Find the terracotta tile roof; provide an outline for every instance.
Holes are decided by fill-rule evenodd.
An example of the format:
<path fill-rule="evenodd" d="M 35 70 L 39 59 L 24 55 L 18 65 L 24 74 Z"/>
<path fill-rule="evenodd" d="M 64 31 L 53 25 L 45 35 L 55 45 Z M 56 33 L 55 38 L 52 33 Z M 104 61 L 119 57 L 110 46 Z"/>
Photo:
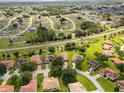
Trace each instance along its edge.
<path fill-rule="evenodd" d="M 104 43 L 107 44 L 112 45 L 112 42 L 111 41 L 107 39 Z"/>
<path fill-rule="evenodd" d="M 117 85 L 119 89 L 120 92 L 124 92 L 124 80 L 119 80 L 121 81 L 117 81 Z"/>
<path fill-rule="evenodd" d="M 37 92 L 37 81 L 38 80 L 34 79 L 30 81 L 30 83 L 24 86 L 21 86 L 20 88 L 20 92 Z"/>
<path fill-rule="evenodd" d="M 112 62 L 116 64 L 124 64 L 124 61 L 121 61 L 119 58 L 115 57 L 110 59 L 112 60 Z"/>
<path fill-rule="evenodd" d="M 0 92 L 14 92 L 14 86 L 8 85 L 4 86 L 0 86 Z"/>
<path fill-rule="evenodd" d="M 43 87 L 44 91 L 46 89 L 60 89 L 60 86 L 58 78 L 50 77 L 46 78 L 44 78 L 43 81 L 42 85 L 43 83 Z"/>
<path fill-rule="evenodd" d="M 113 70 L 109 68 L 104 68 L 106 69 L 102 69 L 99 73 L 104 76 L 110 79 L 110 80 L 114 80 L 118 78 L 119 76 L 119 74 L 114 71 Z"/>
<path fill-rule="evenodd" d="M 33 55 L 31 58 L 31 61 L 37 62 L 37 64 L 41 64 L 42 63 L 42 59 L 41 56 L 37 55 Z"/>
<path fill-rule="evenodd" d="M 6 60 L 8 61 L 4 61 L 0 62 L 0 64 L 4 64 L 8 70 L 10 68 L 14 65 L 14 61 L 12 60 Z"/>
<path fill-rule="evenodd" d="M 86 90 L 80 82 L 78 82 L 74 83 L 68 84 L 70 92 L 86 92 Z"/>
<path fill-rule="evenodd" d="M 114 47 L 112 45 L 104 44 L 103 47 L 103 49 L 108 50 L 109 50 Z"/>
<path fill-rule="evenodd" d="M 103 54 L 110 57 L 113 56 L 113 50 L 103 50 Z"/>

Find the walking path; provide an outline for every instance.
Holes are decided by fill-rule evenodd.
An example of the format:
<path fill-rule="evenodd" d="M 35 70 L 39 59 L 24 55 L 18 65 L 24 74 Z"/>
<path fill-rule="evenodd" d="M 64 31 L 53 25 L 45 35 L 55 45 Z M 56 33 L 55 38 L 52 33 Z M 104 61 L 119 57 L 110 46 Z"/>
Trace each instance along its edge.
<path fill-rule="evenodd" d="M 92 82 L 93 82 L 93 83 L 97 88 L 98 89 L 94 92 L 104 92 L 104 90 L 101 86 L 101 85 L 95 80 L 101 76 L 99 74 L 94 76 L 89 75 L 89 72 L 84 72 L 79 70 L 75 70 L 78 71 L 76 72 L 86 77 Z"/>

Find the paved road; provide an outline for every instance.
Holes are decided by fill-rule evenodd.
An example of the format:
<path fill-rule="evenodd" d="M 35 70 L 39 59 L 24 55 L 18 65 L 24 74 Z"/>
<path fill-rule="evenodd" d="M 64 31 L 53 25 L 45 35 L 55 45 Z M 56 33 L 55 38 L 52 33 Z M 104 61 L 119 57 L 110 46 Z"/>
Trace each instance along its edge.
<path fill-rule="evenodd" d="M 74 22 L 72 21 L 74 20 L 69 19 L 69 18 L 62 15 L 61 14 L 62 17 L 68 20 L 72 23 L 73 27 L 72 28 L 67 30 L 59 29 L 54 28 L 54 25 L 52 19 L 49 17 L 46 18 L 49 20 L 49 21 L 51 25 L 51 29 L 52 29 L 56 31 L 60 30 L 61 31 L 75 31 L 76 27 Z"/>
<path fill-rule="evenodd" d="M 30 17 L 30 22 L 28 27 L 26 29 L 19 33 L 14 35 L 8 36 L 10 35 L 6 36 L 0 36 L 0 38 L 4 38 L 13 37 L 17 37 L 17 36 L 22 34 L 28 30 L 32 25 L 33 21 L 33 16 Z M 18 17 L 16 17 L 10 20 L 13 20 L 14 20 Z M 8 23 L 10 24 L 11 22 L 11 21 Z M 8 27 L 8 26 L 7 25 L 7 27 Z"/>
<path fill-rule="evenodd" d="M 37 70 L 31 73 L 35 76 L 33 77 L 37 77 L 37 74 L 39 74 L 43 73 L 44 75 L 44 77 L 48 77 L 48 74 L 50 70 L 48 66 L 49 65 L 46 65 L 46 69 L 42 70 L 41 67 L 41 66 L 40 64 L 37 68 Z"/>
<path fill-rule="evenodd" d="M 41 69 L 41 65 L 38 66 L 36 71 L 30 72 L 35 76 L 33 77 L 37 78 L 37 74 L 41 74 L 42 72 L 44 75 L 44 77 L 48 77 L 48 74 L 50 70 L 48 66 L 49 65 L 46 65 L 46 69 L 44 70 Z M 7 72 L 4 76 L 0 76 L 0 80 L 1 78 L 3 81 L 1 85 L 3 86 L 6 85 L 7 81 L 12 75 L 16 75 L 20 76 L 21 73 L 18 73 L 18 70 L 20 69 L 16 69 L 14 73 L 10 75 L 9 76 L 9 71 L 7 71 Z"/>
<path fill-rule="evenodd" d="M 113 31 L 108 32 L 99 34 L 98 35 L 94 35 L 82 38 L 83 39 L 78 38 L 80 39 L 75 39 L 62 41 L 56 42 L 50 42 L 45 44 L 37 45 L 29 46 L 18 48 L 11 48 L 5 49 L 1 49 L 0 52 L 10 51 L 23 50 L 33 48 L 44 47 L 53 46 L 61 44 L 66 44 L 67 43 L 76 42 L 82 40 L 92 39 L 97 38 L 103 36 L 108 35 L 119 32 L 124 31 L 124 27 L 119 27 L 121 28 L 116 29 Z"/>
<path fill-rule="evenodd" d="M 8 23 L 4 28 L 0 29 L 0 31 L 2 31 L 7 28 L 9 27 L 12 22 L 13 21 L 17 19 L 17 17 L 20 17 L 18 16 L 15 17 L 10 19 Z"/>
<path fill-rule="evenodd" d="M 77 70 L 76 69 L 77 73 L 78 73 L 86 77 L 92 82 L 93 82 L 93 83 L 97 88 L 97 90 L 95 91 L 100 92 L 104 92 L 104 90 L 101 86 L 96 80 L 99 76 L 100 78 L 100 75 L 99 74 L 95 76 L 88 75 L 90 74 L 87 72 L 85 72 Z"/>

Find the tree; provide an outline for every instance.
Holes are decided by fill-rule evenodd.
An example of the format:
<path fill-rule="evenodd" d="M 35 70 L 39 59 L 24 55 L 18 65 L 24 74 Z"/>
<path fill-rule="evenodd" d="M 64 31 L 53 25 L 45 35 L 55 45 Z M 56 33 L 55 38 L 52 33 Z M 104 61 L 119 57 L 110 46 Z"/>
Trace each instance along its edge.
<path fill-rule="evenodd" d="M 83 46 L 81 47 L 79 47 L 79 51 L 84 53 L 86 50 L 87 49 Z"/>
<path fill-rule="evenodd" d="M 87 30 L 95 27 L 93 26 L 96 26 L 95 23 L 94 23 L 90 21 L 85 21 L 81 23 L 81 29 L 83 30 Z"/>
<path fill-rule="evenodd" d="M 81 37 L 83 34 L 81 30 L 77 30 L 76 29 L 75 34 L 77 37 Z"/>
<path fill-rule="evenodd" d="M 55 47 L 50 47 L 48 48 L 49 52 L 54 53 L 55 51 Z"/>
<path fill-rule="evenodd" d="M 25 63 L 21 65 L 20 69 L 22 72 L 27 71 L 33 71 L 37 69 L 37 65 L 36 62 L 27 62 L 29 63 Z"/>
<path fill-rule="evenodd" d="M 22 83 L 21 77 L 17 76 L 18 75 L 14 75 L 10 77 L 7 82 L 8 85 L 13 85 L 14 86 L 14 90 L 17 92 L 18 92 Z"/>
<path fill-rule="evenodd" d="M 4 64 L 0 64 L 0 76 L 4 75 L 7 71 L 7 69 L 5 65 Z"/>
<path fill-rule="evenodd" d="M 19 58 L 19 54 L 20 55 L 18 51 L 14 52 L 13 55 L 17 58 Z"/>
<path fill-rule="evenodd" d="M 120 20 L 119 25 L 120 26 L 124 26 L 124 18 L 123 16 Z"/>
<path fill-rule="evenodd" d="M 60 66 L 56 67 L 52 67 L 50 71 L 50 75 L 54 77 L 60 77 L 62 73 L 62 67 Z"/>
<path fill-rule="evenodd" d="M 50 31 L 46 28 L 42 26 L 42 25 L 41 23 L 37 29 L 37 36 L 36 40 L 37 40 L 41 43 L 46 41 L 50 41 L 54 40 L 55 32 L 54 31 Z"/>
<path fill-rule="evenodd" d="M 58 66 L 63 67 L 63 65 L 64 63 L 62 58 L 60 57 L 58 57 L 54 59 L 51 63 L 51 67 L 60 67 Z"/>
<path fill-rule="evenodd" d="M 10 58 L 12 56 L 9 54 L 7 54 L 7 58 Z"/>
<path fill-rule="evenodd" d="M 42 53 L 42 49 L 39 50 L 39 55 L 43 54 Z"/>
<path fill-rule="evenodd" d="M 101 53 L 96 52 L 95 54 L 98 60 L 102 62 L 104 61 L 108 61 L 108 56 L 105 55 Z"/>
<path fill-rule="evenodd" d="M 51 66 L 50 75 L 56 77 L 60 77 L 62 73 L 62 68 L 64 63 L 62 58 L 60 57 L 55 58 L 51 63 Z"/>
<path fill-rule="evenodd" d="M 70 83 L 76 82 L 77 81 L 76 78 L 77 72 L 74 70 L 70 68 L 66 69 L 65 69 L 62 74 L 62 80 L 65 85 L 69 84 Z"/>
<path fill-rule="evenodd" d="M 82 61 L 78 60 L 77 60 L 75 64 L 76 64 L 76 69 L 82 70 Z"/>
<path fill-rule="evenodd" d="M 22 82 L 22 86 L 29 84 L 29 83 L 32 79 L 32 74 L 29 72 L 25 72 L 21 74 Z"/>
<path fill-rule="evenodd" d="M 119 72 L 124 72 L 124 64 L 117 64 L 117 68 L 121 71 Z"/>
<path fill-rule="evenodd" d="M 76 44 L 74 43 L 67 43 L 65 46 L 65 50 L 67 51 L 71 51 L 75 49 L 76 48 Z"/>

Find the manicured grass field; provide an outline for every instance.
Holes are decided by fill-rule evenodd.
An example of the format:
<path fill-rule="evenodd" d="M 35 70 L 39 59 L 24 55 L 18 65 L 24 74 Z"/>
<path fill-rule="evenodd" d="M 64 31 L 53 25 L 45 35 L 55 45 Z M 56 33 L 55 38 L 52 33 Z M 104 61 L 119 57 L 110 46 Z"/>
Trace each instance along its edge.
<path fill-rule="evenodd" d="M 77 74 L 77 81 L 80 81 L 78 82 L 83 83 L 81 84 L 85 87 L 87 91 L 95 91 L 97 89 L 96 86 L 91 82 L 93 81 L 91 81 L 87 78 L 86 77 L 79 74 Z"/>
<path fill-rule="evenodd" d="M 0 82 L 0 86 L 2 84 L 3 80 L 1 78 Z"/>
<path fill-rule="evenodd" d="M 61 91 L 64 92 L 69 92 L 68 86 L 65 86 L 62 81 L 61 79 L 60 81 Z"/>
<path fill-rule="evenodd" d="M 97 80 L 104 90 L 106 92 L 114 92 L 114 90 L 116 87 L 115 83 L 109 80 L 104 78 L 105 77 L 99 77 Z"/>
<path fill-rule="evenodd" d="M 101 40 L 95 43 L 91 43 L 89 49 L 88 47 L 85 53 L 86 55 L 84 62 L 83 61 L 83 66 L 82 67 L 84 71 L 87 71 L 88 69 L 88 64 L 87 64 L 89 60 L 92 60 L 96 58 L 96 55 L 95 57 L 94 53 L 99 52 L 103 51 L 102 50 L 102 47 L 103 39 L 99 39 Z"/>
<path fill-rule="evenodd" d="M 42 83 L 44 76 L 42 73 L 40 74 L 38 74 L 37 77 L 37 91 L 39 92 L 43 92 Z"/>

